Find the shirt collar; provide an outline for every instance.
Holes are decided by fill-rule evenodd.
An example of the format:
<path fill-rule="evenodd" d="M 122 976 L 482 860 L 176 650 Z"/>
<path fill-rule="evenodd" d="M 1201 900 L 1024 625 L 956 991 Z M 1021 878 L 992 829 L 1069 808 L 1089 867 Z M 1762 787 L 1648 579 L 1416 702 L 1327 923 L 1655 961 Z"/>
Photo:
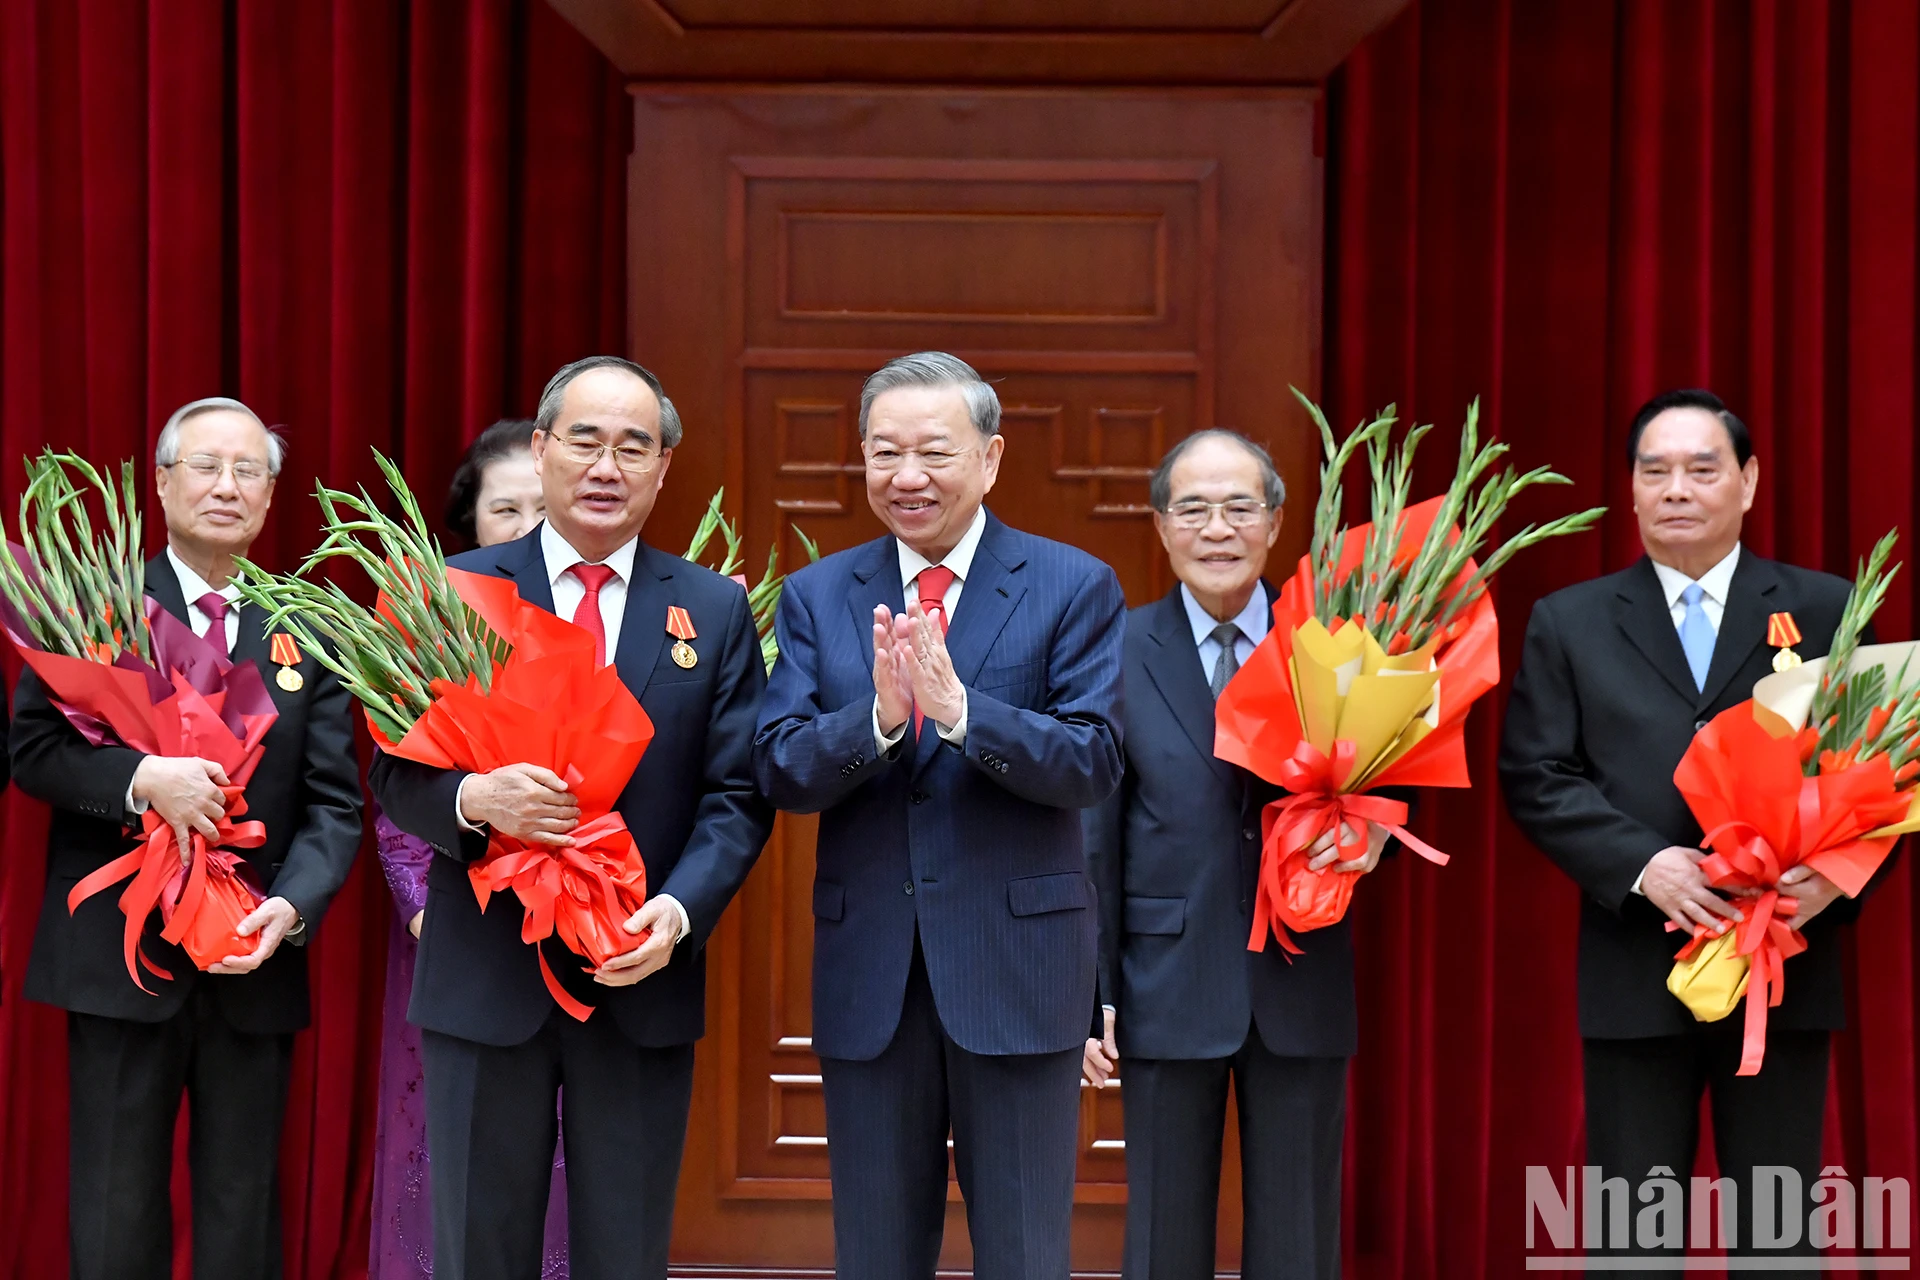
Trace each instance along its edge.
<path fill-rule="evenodd" d="M 962 538 L 940 563 L 953 571 L 957 579 L 964 583 L 969 576 L 971 564 L 982 538 L 987 518 L 984 506 L 979 509 Z M 932 566 L 930 561 L 896 537 L 902 585 L 912 582 L 923 570 Z"/>
<path fill-rule="evenodd" d="M 551 524 L 543 521 L 540 527 L 541 547 L 551 588 L 573 565 L 588 562 L 565 538 L 557 533 Z M 630 585 L 639 540 L 636 536 L 606 557 L 601 563 L 613 570 L 623 585 Z"/>
<path fill-rule="evenodd" d="M 1230 621 L 1237 625 L 1245 636 L 1256 645 L 1262 641 L 1270 628 L 1271 619 L 1266 590 L 1263 584 L 1256 582 L 1255 589 L 1246 606 Z M 1213 631 L 1220 623 L 1199 603 L 1185 583 L 1180 585 L 1180 592 L 1193 635 L 1196 646 L 1210 638 Z"/>
<path fill-rule="evenodd" d="M 198 601 L 205 595 L 215 590 L 198 573 L 186 564 L 169 543 L 166 549 L 166 555 L 176 575 L 186 602 L 189 606 L 198 607 Z M 233 601 L 239 597 L 238 588 L 231 581 L 216 593 L 226 600 Z"/>
<path fill-rule="evenodd" d="M 1730 584 L 1742 549 L 1737 542 L 1733 549 L 1719 562 L 1702 575 L 1698 582 L 1706 596 L 1723 608 L 1726 606 Z M 1694 582 L 1677 569 L 1652 561 L 1669 609 L 1675 606 L 1685 589 Z"/>

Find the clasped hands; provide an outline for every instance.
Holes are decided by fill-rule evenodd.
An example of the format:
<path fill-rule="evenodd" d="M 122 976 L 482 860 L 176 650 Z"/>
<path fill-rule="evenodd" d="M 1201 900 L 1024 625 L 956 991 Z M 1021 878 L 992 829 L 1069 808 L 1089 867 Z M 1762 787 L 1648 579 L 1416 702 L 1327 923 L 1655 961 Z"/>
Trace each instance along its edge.
<path fill-rule="evenodd" d="M 916 702 L 925 715 L 947 728 L 959 723 L 966 709 L 966 692 L 953 667 L 942 628 L 930 619 L 917 601 L 898 617 L 885 605 L 875 607 L 873 627 L 874 657 L 873 673 L 879 729 L 889 737 L 911 718 Z"/>
<path fill-rule="evenodd" d="M 561 848 L 573 846 L 571 833 L 580 823 L 580 806 L 565 780 L 547 768 L 530 764 L 511 764 L 484 774 L 472 774 L 460 791 L 461 816 L 472 826 L 484 826 L 527 844 Z M 634 950 L 612 958 L 593 972 L 595 982 L 612 987 L 631 986 L 665 967 L 672 958 L 680 922 L 670 900 L 657 895 L 648 899 L 622 925 L 632 935 L 652 931 Z"/>
<path fill-rule="evenodd" d="M 137 765 L 130 788 L 132 799 L 156 813 L 174 832 L 182 868 L 191 864 L 191 834 L 199 833 L 211 849 L 219 837 L 217 824 L 226 814 L 227 801 L 224 789 L 232 784 L 219 763 L 204 758 L 147 756 Z M 229 975 L 251 972 L 266 962 L 288 935 L 301 925 L 297 909 L 284 897 L 268 897 L 236 926 L 236 933 L 244 938 L 259 935 L 253 952 L 228 956 L 208 968 L 211 973 Z"/>
<path fill-rule="evenodd" d="M 1737 901 L 1758 897 L 1763 890 L 1742 887 L 1728 888 L 1729 899 L 1713 886 L 1701 866 L 1709 851 L 1673 845 L 1661 851 L 1648 861 L 1640 881 L 1641 892 L 1681 929 L 1691 934 L 1696 927 L 1703 927 L 1716 936 L 1744 918 Z M 1813 868 L 1801 864 L 1786 870 L 1779 878 L 1778 889 L 1782 898 L 1793 904 L 1792 910 L 1781 913 L 1796 928 L 1802 927 L 1841 895 L 1838 886 Z"/>

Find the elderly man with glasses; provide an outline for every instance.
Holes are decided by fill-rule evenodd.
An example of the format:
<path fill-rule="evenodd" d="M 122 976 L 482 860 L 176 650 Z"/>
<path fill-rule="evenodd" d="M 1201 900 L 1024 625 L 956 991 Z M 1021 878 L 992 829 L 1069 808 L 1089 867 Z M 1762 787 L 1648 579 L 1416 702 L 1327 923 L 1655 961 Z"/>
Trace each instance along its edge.
<path fill-rule="evenodd" d="M 945 1224 L 949 1130 L 979 1280 L 1066 1280 L 1076 1156 L 1078 1065 L 1095 984 L 1096 927 L 1077 811 L 1109 794 L 1119 778 L 1119 643 L 1124 601 L 1112 569 L 1082 551 L 1008 528 L 983 507 L 1006 448 L 995 390 L 962 360 L 932 351 L 895 359 L 866 380 L 859 411 L 869 502 L 889 534 L 800 570 L 789 581 L 776 618 L 781 656 L 770 682 L 754 759 L 763 789 L 782 809 L 821 813 L 814 892 L 813 1048 L 821 1056 L 832 1179 L 837 1275 L 844 1280 L 932 1280 Z"/>
<path fill-rule="evenodd" d="M 1098 1087 L 1120 1066 L 1123 1077 L 1128 1196 L 1123 1275 L 1130 1280 L 1199 1280 L 1215 1275 L 1216 1214 L 1229 1081 L 1237 1101 L 1244 1205 L 1241 1274 L 1253 1280 L 1339 1276 L 1339 1210 L 1347 1060 L 1356 1050 L 1353 950 L 1346 921 L 1296 937 L 1300 955 L 1247 950 L 1261 846 L 1261 810 L 1280 790 L 1214 755 L 1214 701 L 1269 629 L 1276 590 L 1261 577 L 1282 520 L 1283 485 L 1266 450 L 1236 432 L 1212 428 L 1177 443 L 1149 479 L 1155 522 L 1179 585 L 1167 595 L 1128 614 L 1125 643 L 1126 768 L 1120 790 L 1086 814 L 1087 850 L 1099 893 L 1101 1010 L 1085 1047 L 1084 1075 Z M 1314 852 L 1314 865 L 1370 872 L 1382 854 L 1387 833 L 1376 825 L 1365 848 L 1344 861 L 1329 834 Z"/>
<path fill-rule="evenodd" d="M 756 792 L 749 758 L 765 671 L 746 593 L 732 580 L 647 544 L 641 537 L 683 433 L 679 416 L 652 373 L 618 356 L 593 356 L 562 367 L 543 391 L 531 440 L 547 518 L 527 536 L 454 557 L 455 567 L 511 580 L 522 598 L 585 627 L 651 718 L 655 737 L 615 805 L 644 856 L 650 897 L 626 923 L 635 947 L 588 974 L 555 938 L 546 941 L 547 967 L 574 998 L 596 1010 L 583 1022 L 561 1009 L 543 980 L 537 947 L 521 941 L 522 904 L 497 894 L 483 913 L 468 880 L 468 864 L 485 854 L 490 830 L 536 845 L 566 847 L 580 811 L 565 779 L 526 763 L 470 776 L 381 755 L 370 772 L 373 790 L 392 821 L 434 848 L 409 1019 L 422 1029 L 436 1274 L 466 1280 L 531 1280 L 541 1274 L 544 1222 L 558 1127 L 565 1126 L 570 1274 L 577 1280 L 665 1280 L 675 1194 L 691 1098 L 695 1041 L 704 1033 L 705 944 L 770 834 L 773 813 Z"/>
<path fill-rule="evenodd" d="M 218 397 L 191 402 L 173 413 L 157 440 L 155 481 L 167 528 L 167 549 L 146 564 L 145 593 L 235 661 L 259 665 L 279 713 L 245 793 L 248 819 L 265 824 L 265 844 L 241 853 L 267 897 L 237 930 L 257 945 L 202 972 L 151 926 L 141 948 L 168 976 L 136 987 L 122 954 L 123 918 L 114 893 L 94 894 L 70 912 L 66 900 L 75 883 L 130 848 L 128 829 L 150 808 L 175 827 L 184 848 L 189 827 L 211 836 L 226 805 L 224 772 L 210 760 L 152 757 L 118 746 L 92 746 L 53 705 L 31 671 L 21 676 L 11 742 L 14 775 L 23 790 L 51 804 L 46 892 L 24 986 L 26 996 L 68 1010 L 71 1274 L 79 1280 L 171 1275 L 170 1173 L 182 1094 L 189 1100 L 194 1274 L 260 1280 L 281 1275 L 277 1157 L 295 1033 L 310 1021 L 305 945 L 351 867 L 363 830 L 349 698 L 335 678 L 236 596 L 234 559 L 248 554 L 270 507 L 285 446 L 245 404 Z"/>

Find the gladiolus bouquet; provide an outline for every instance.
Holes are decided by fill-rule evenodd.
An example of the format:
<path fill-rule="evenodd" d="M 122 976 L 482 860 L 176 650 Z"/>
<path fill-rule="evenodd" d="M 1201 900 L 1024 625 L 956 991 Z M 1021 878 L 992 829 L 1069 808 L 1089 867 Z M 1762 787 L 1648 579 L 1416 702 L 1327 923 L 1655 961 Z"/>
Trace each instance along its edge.
<path fill-rule="evenodd" d="M 131 877 L 118 902 L 125 915 L 124 952 L 128 973 L 147 992 L 140 970 L 171 979 L 139 946 L 150 914 L 160 912 L 162 940 L 179 945 L 200 970 L 255 948 L 256 939 L 239 937 L 235 929 L 263 900 L 243 859 L 230 849 L 258 847 L 266 838 L 260 822 L 235 822 L 247 810 L 242 791 L 258 763 L 277 710 L 254 662 L 235 663 L 145 595 L 134 464 L 123 462 L 118 484 L 76 455 L 49 451 L 27 463 L 28 481 L 19 509 L 20 540 L 0 556 L 0 618 L 13 645 L 70 724 L 95 746 L 114 744 L 156 756 L 206 758 L 221 764 L 230 782 L 214 842 L 193 831 L 183 857 L 173 828 L 150 809 L 144 816 L 141 845 L 81 879 L 68 894 L 68 909 Z M 86 506 L 91 498 L 103 507 L 105 527 L 97 536 Z"/>
<path fill-rule="evenodd" d="M 631 950 L 645 938 L 625 933 L 624 925 L 646 898 L 646 865 L 615 804 L 654 735 L 651 721 L 612 665 L 598 663 L 595 638 L 584 629 L 520 598 L 511 581 L 450 568 L 396 466 L 375 454 L 402 513 L 399 520 L 385 514 L 369 493 L 318 489 L 326 538 L 294 575 L 272 575 L 243 563 L 241 592 L 302 640 L 364 706 L 375 741 L 386 751 L 435 767 L 482 773 L 513 763 L 538 764 L 565 778 L 580 803 L 581 819 L 567 848 L 530 845 L 494 832 L 486 855 L 469 866 L 470 881 L 483 911 L 494 893 L 512 888 L 524 907 L 521 938 L 536 947 L 553 935 L 593 968 Z M 312 579 L 312 570 L 337 557 L 360 566 L 379 588 L 378 601 L 368 609 L 335 584 Z M 561 987 L 541 950 L 539 964 L 554 1000 L 581 1021 L 593 1012 Z"/>
<path fill-rule="evenodd" d="M 1862 646 L 1860 640 L 1898 567 L 1888 565 L 1897 534 L 1889 532 L 1860 566 L 1827 657 L 1785 666 L 1756 684 L 1752 698 L 1720 714 L 1696 735 L 1675 772 L 1675 782 L 1704 831 L 1702 846 L 1714 850 L 1700 865 L 1714 886 L 1738 891 L 1743 920 L 1723 934 L 1699 925 L 1677 955 L 1667 986 L 1702 1022 L 1725 1018 L 1745 998 L 1744 1048 L 1738 1074 L 1755 1075 L 1763 1064 L 1767 1011 L 1784 997 L 1784 960 L 1805 950 L 1805 940 L 1793 923 L 1798 898 L 1780 893 L 1780 877 L 1795 866 L 1810 866 L 1850 897 L 1857 896 L 1888 856 L 1898 836 L 1920 828 L 1920 677 L 1915 642 Z"/>
<path fill-rule="evenodd" d="M 1287 933 L 1324 927 L 1344 917 L 1358 873 L 1309 866 L 1309 848 L 1330 831 L 1349 861 L 1365 851 L 1369 820 L 1389 829 L 1410 849 L 1439 864 L 1447 857 L 1405 831 L 1406 803 L 1374 792 L 1393 786 L 1468 786 L 1463 727 L 1470 704 L 1498 682 L 1498 622 L 1485 590 L 1488 580 L 1520 549 L 1593 526 L 1604 507 L 1521 529 L 1479 564 L 1475 559 L 1514 497 L 1536 485 L 1569 483 L 1549 468 L 1494 470 L 1508 446 L 1479 438 L 1477 401 L 1468 411 L 1452 480 L 1443 494 L 1409 507 L 1415 451 L 1431 427 L 1415 426 L 1395 445 L 1393 407 L 1338 442 L 1319 409 L 1296 391 L 1321 433 L 1325 455 L 1311 547 L 1274 604 L 1274 626 L 1221 694 L 1216 707 L 1216 756 L 1242 766 L 1292 793 L 1267 806 L 1250 949 L 1263 950 L 1270 931 L 1290 953 L 1299 953 Z M 1372 522 L 1341 527 L 1344 471 L 1363 448 L 1370 464 Z"/>

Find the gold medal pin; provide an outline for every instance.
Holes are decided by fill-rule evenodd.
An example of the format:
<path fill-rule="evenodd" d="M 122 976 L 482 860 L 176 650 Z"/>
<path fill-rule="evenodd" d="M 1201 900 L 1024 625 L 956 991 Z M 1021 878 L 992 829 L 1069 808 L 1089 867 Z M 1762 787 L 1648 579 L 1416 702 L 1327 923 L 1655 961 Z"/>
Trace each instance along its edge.
<path fill-rule="evenodd" d="M 305 679 L 296 668 L 302 659 L 293 637 L 283 632 L 274 634 L 271 638 L 271 661 L 280 666 L 275 678 L 278 687 L 289 693 L 301 691 Z"/>
<path fill-rule="evenodd" d="M 698 654 L 688 642 L 696 637 L 697 633 L 687 611 L 682 606 L 670 606 L 667 613 L 666 631 L 677 639 L 669 652 L 672 660 L 683 669 L 691 669 L 697 664 Z"/>
<path fill-rule="evenodd" d="M 1771 614 L 1769 619 L 1767 644 L 1777 649 L 1772 664 L 1774 672 L 1784 672 L 1802 664 L 1802 659 L 1792 648 L 1803 641 L 1800 631 L 1790 611 Z"/>

